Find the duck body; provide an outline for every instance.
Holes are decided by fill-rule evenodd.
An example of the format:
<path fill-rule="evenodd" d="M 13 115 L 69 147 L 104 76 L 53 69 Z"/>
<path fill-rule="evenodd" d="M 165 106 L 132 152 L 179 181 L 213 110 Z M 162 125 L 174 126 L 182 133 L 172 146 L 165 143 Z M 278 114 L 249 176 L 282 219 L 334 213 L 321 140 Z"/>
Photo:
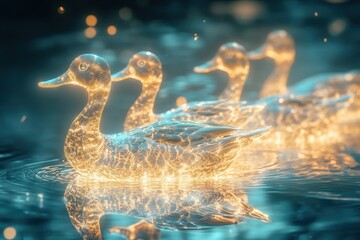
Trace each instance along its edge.
<path fill-rule="evenodd" d="M 329 73 L 321 74 L 309 77 L 294 85 L 290 89 L 291 92 L 298 95 L 305 95 L 313 96 L 326 99 L 338 97 L 349 94 L 353 96 L 353 98 L 348 107 L 346 111 L 347 116 L 358 120 L 360 117 L 360 70 L 354 70 L 344 73 Z"/>
<path fill-rule="evenodd" d="M 243 102 L 234 102 L 229 99 L 218 101 L 213 101 L 191 102 L 170 110 L 161 114 L 154 113 L 154 108 L 156 96 L 159 91 L 162 80 L 162 66 L 160 61 L 157 56 L 150 52 L 139 52 L 130 59 L 127 67 L 118 73 L 112 76 L 112 81 L 121 81 L 125 79 L 132 78 L 139 80 L 142 84 L 142 91 L 139 97 L 131 107 L 125 120 L 124 129 L 127 130 L 153 123 L 158 121 L 181 120 L 185 120 L 197 122 L 222 124 L 237 127 L 242 127 L 246 125 L 247 121 L 257 114 L 264 107 L 260 105 L 250 105 Z"/>
<path fill-rule="evenodd" d="M 260 93 L 260 97 L 267 97 L 278 94 L 289 94 L 297 96 L 303 96 L 316 97 L 325 99 L 342 97 L 346 95 L 352 95 L 353 97 L 348 108 L 347 113 L 355 111 L 360 111 L 360 74 L 359 70 L 352 71 L 345 73 L 328 73 L 316 75 L 303 80 L 293 86 L 289 87 L 287 85 L 289 74 L 295 58 L 295 42 L 288 32 L 281 30 L 277 30 L 268 34 L 266 41 L 260 48 L 249 53 L 250 59 L 255 60 L 260 60 L 266 58 L 270 58 L 276 63 L 273 71 L 265 82 Z"/>
<path fill-rule="evenodd" d="M 341 110 L 348 106 L 352 96 L 350 95 L 335 96 L 331 98 L 324 98 L 308 95 L 304 96 L 300 96 L 288 93 L 287 89 L 278 85 L 286 83 L 288 72 L 295 54 L 294 52 L 284 54 L 285 48 L 281 48 L 282 57 L 277 63 L 282 65 L 283 71 L 277 71 L 273 72 L 262 89 L 261 94 L 265 96 L 251 104 L 266 106 L 248 122 L 245 128 L 251 129 L 263 126 L 269 125 L 273 127 L 272 131 L 277 139 L 282 143 L 299 142 L 308 142 L 309 139 L 317 139 L 313 136 L 320 136 L 324 133 L 334 117 Z M 243 86 L 249 72 L 247 64 L 248 56 L 246 52 L 242 46 L 236 43 L 226 43 L 220 47 L 214 58 L 204 64 L 193 69 L 200 73 L 207 73 L 216 70 L 225 71 L 229 78 L 229 85 L 224 91 L 221 97 L 226 97 L 235 101 L 240 101 L 242 91 L 228 91 L 237 81 L 241 82 L 240 86 Z M 250 55 L 254 57 L 268 51 L 271 56 L 276 54 L 275 48 L 263 47 Z M 269 137 L 262 141 L 269 143 L 274 142 L 274 137 Z M 273 38 L 271 42 L 278 44 Z M 301 140 L 297 137 L 301 133 Z M 269 88 L 270 84 L 274 86 Z M 285 33 L 278 33 L 281 35 Z"/>
<path fill-rule="evenodd" d="M 39 83 L 39 87 L 52 88 L 67 84 L 71 84 L 83 87 L 88 91 L 88 103 L 72 123 L 65 140 L 64 149 L 65 156 L 73 168 L 80 173 L 89 177 L 116 180 L 131 176 L 138 177 L 142 176 L 157 177 L 172 175 L 188 174 L 194 176 L 212 175 L 222 172 L 229 166 L 239 150 L 255 140 L 269 129 L 262 129 L 246 132 L 239 129 L 215 124 L 196 123 L 187 121 L 165 121 L 117 134 L 111 135 L 101 134 L 100 129 L 101 117 L 111 89 L 110 69 L 105 60 L 95 55 L 89 54 L 80 56 L 73 61 L 67 72 L 57 78 Z"/>
<path fill-rule="evenodd" d="M 105 135 L 103 149 L 101 149 L 102 155 L 95 160 L 90 172 L 98 177 L 110 179 L 120 179 L 128 176 L 137 177 L 159 177 L 171 175 L 190 175 L 194 177 L 209 176 L 220 173 L 228 168 L 241 148 L 249 144 L 265 132 L 266 129 L 250 132 L 245 132 L 238 129 L 229 127 L 216 125 L 197 123 L 186 121 L 163 121 L 129 131 L 124 133 L 113 135 Z M 71 149 L 71 153 L 78 150 Z"/>
<path fill-rule="evenodd" d="M 140 220 L 144 220 L 162 229 L 183 230 L 187 230 L 202 229 L 217 226 L 236 224 L 241 222 L 248 218 L 255 218 L 265 222 L 271 221 L 267 215 L 248 204 L 248 199 L 246 194 L 241 189 L 225 188 L 215 182 L 169 182 L 165 185 L 133 182 L 129 185 L 120 184 L 115 182 L 109 183 L 82 181 L 78 178 L 69 183 L 65 191 L 64 196 L 66 207 L 72 223 L 84 239 L 101 239 L 100 218 L 107 214 L 120 214 L 133 217 Z M 127 229 L 129 232 L 137 229 Z"/>

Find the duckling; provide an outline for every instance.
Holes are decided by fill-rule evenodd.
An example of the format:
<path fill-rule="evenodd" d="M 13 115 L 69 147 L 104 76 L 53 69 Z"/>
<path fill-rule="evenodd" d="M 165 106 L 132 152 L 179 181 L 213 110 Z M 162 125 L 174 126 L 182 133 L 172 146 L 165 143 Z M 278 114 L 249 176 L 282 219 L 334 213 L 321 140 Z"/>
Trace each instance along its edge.
<path fill-rule="evenodd" d="M 254 104 L 266 105 L 261 114 L 256 114 L 256 121 L 251 121 L 251 127 L 256 127 L 270 125 L 278 132 L 294 133 L 298 131 L 310 131 L 310 129 L 327 123 L 329 118 L 334 115 L 337 111 L 347 106 L 351 96 L 342 96 L 338 98 L 324 99 L 313 97 L 308 97 L 304 96 L 300 97 L 288 94 L 281 94 L 257 100 Z M 226 43 L 221 46 L 213 59 L 201 65 L 194 68 L 194 71 L 200 73 L 207 73 L 216 70 L 220 70 L 226 72 L 229 77 L 229 83 L 221 96 L 222 97 L 233 99 L 235 101 L 240 101 L 241 93 L 249 72 L 247 65 L 244 65 L 244 59 L 247 59 L 246 52 L 242 46 L 236 43 Z M 236 91 L 232 91 L 232 85 L 236 85 L 233 89 L 237 89 Z M 318 132 L 318 128 L 314 129 Z M 239 85 L 237 81 L 241 83 Z"/>
<path fill-rule="evenodd" d="M 122 234 L 131 239 L 139 239 L 134 237 L 144 234 L 148 237 L 161 235 L 156 228 L 178 230 L 193 230 L 219 226 L 237 224 L 249 218 L 255 218 L 267 223 L 271 220 L 268 215 L 256 209 L 249 204 L 247 194 L 238 188 L 233 188 L 216 181 L 167 181 L 166 184 L 134 181 L 130 184 L 115 182 L 90 182 L 77 176 L 66 188 L 64 195 L 65 203 L 71 222 L 84 239 L 101 239 L 100 218 L 107 214 L 119 214 L 136 218 L 143 221 L 129 227 L 111 227 L 109 232 Z"/>
<path fill-rule="evenodd" d="M 129 176 L 149 176 L 158 177 L 164 174 L 188 174 L 197 176 L 220 173 L 226 169 L 241 148 L 251 143 L 265 133 L 268 129 L 261 129 L 247 132 L 231 127 L 226 126 L 185 121 L 164 121 L 118 134 L 108 135 L 100 133 L 100 124 L 102 113 L 109 96 L 111 87 L 111 75 L 109 66 L 105 60 L 95 55 L 87 54 L 78 57 L 72 62 L 68 70 L 62 76 L 38 84 L 43 88 L 53 88 L 67 84 L 76 85 L 86 89 L 88 96 L 88 100 L 86 106 L 74 120 L 66 136 L 64 147 L 65 156 L 72 167 L 80 173 L 92 177 L 117 180 Z"/>
<path fill-rule="evenodd" d="M 267 97 L 273 95 L 290 93 L 304 96 L 309 95 L 321 98 L 332 98 L 350 94 L 354 96 L 348 109 L 351 112 L 360 111 L 360 74 L 359 70 L 352 71 L 347 73 L 331 73 L 316 75 L 301 81 L 293 86 L 288 88 L 287 84 L 289 73 L 294 62 L 296 54 L 294 41 L 290 34 L 284 30 L 279 30 L 269 33 L 265 42 L 259 49 L 249 52 L 249 56 L 251 60 L 260 60 L 266 58 L 270 58 L 276 63 L 273 71 L 265 82 L 260 93 L 260 97 Z M 360 118 L 360 114 L 357 112 L 356 116 Z"/>
<path fill-rule="evenodd" d="M 140 95 L 128 112 L 123 129 L 127 130 L 159 121 L 170 120 L 188 120 L 198 122 L 208 122 L 239 127 L 245 125 L 248 120 L 262 110 L 264 106 L 260 105 L 248 105 L 244 102 L 226 101 L 227 100 L 217 101 L 212 101 L 192 102 L 173 109 L 161 114 L 155 114 L 154 111 L 155 100 L 160 88 L 162 81 L 162 64 L 156 55 L 150 52 L 140 52 L 131 57 L 126 68 L 112 76 L 112 82 L 121 81 L 125 79 L 132 78 L 139 80 L 142 84 L 142 91 Z M 243 64 L 249 64 L 249 61 Z"/>

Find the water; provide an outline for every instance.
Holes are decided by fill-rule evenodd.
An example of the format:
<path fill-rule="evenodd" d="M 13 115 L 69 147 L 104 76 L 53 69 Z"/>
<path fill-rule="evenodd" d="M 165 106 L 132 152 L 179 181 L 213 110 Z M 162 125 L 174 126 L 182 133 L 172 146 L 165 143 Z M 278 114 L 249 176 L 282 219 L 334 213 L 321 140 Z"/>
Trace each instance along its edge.
<path fill-rule="evenodd" d="M 96 206 L 106 203 L 109 213 L 98 219 L 104 239 L 116 239 L 118 235 L 109 233 L 108 229 L 114 226 L 129 226 L 145 216 L 155 216 L 157 211 L 164 211 L 155 221 L 160 228 L 162 239 L 252 239 L 266 238 L 287 239 L 356 239 L 360 231 L 357 226 L 360 219 L 360 192 L 358 188 L 360 181 L 359 155 L 352 152 L 302 152 L 290 150 L 274 151 L 247 149 L 240 158 L 248 164 L 240 168 L 236 162 L 224 176 L 206 180 L 168 179 L 165 183 L 160 181 L 127 181 L 109 184 L 91 184 L 81 179 L 64 160 L 56 159 L 30 161 L 32 157 L 23 152 L 15 151 L 8 152 L 2 149 L 1 153 L 0 190 L 1 214 L 0 227 L 4 229 L 12 225 L 17 231 L 17 239 L 52 239 L 60 237 L 64 239 L 81 239 L 69 219 L 84 211 L 83 208 L 65 210 L 69 200 Z M 196 217 L 188 218 L 192 221 L 181 221 L 175 216 L 166 215 L 166 208 L 164 202 L 169 201 L 176 205 L 184 207 L 184 200 L 192 213 L 210 212 L 208 208 L 200 209 L 202 205 L 191 204 L 189 198 L 199 198 L 205 206 L 210 206 L 213 202 L 221 204 L 220 200 L 225 192 L 240 199 L 269 217 L 269 223 L 248 216 L 243 212 L 238 224 L 220 226 L 204 225 Z M 151 199 L 158 202 L 151 206 Z M 115 202 L 116 207 L 108 207 Z M 125 211 L 131 207 L 135 209 Z"/>

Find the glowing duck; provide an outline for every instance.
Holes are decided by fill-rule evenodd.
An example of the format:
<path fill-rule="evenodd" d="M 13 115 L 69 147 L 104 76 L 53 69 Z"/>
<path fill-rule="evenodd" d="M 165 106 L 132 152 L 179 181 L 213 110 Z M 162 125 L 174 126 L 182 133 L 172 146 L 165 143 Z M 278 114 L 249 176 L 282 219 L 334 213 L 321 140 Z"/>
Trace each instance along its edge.
<path fill-rule="evenodd" d="M 260 60 L 266 58 L 270 58 L 276 63 L 273 71 L 265 82 L 260 93 L 260 97 L 267 97 L 273 95 L 290 93 L 304 96 L 309 95 L 321 98 L 330 98 L 343 96 L 347 94 L 353 95 L 352 103 L 348 109 L 349 112 L 360 111 L 360 71 L 354 71 L 346 73 L 331 73 L 316 75 L 308 78 L 300 82 L 289 88 L 287 85 L 289 73 L 296 56 L 295 45 L 294 41 L 290 34 L 284 30 L 277 30 L 268 34 L 266 41 L 259 49 L 249 52 L 250 59 L 255 60 Z M 356 117 L 360 117 L 359 112 Z"/>
<path fill-rule="evenodd" d="M 100 178 L 113 179 L 119 179 L 128 176 L 159 176 L 163 174 L 191 174 L 197 176 L 219 173 L 228 167 L 241 147 L 249 144 L 259 137 L 266 129 L 248 132 L 240 131 L 239 129 L 225 126 L 190 122 L 186 121 L 175 121 L 161 122 L 127 132 L 111 135 L 105 135 L 100 132 L 100 124 L 102 113 L 110 93 L 111 85 L 111 79 L 110 68 L 105 60 L 95 55 L 88 54 L 77 57 L 71 64 L 68 70 L 61 76 L 51 80 L 38 83 L 41 88 L 52 88 L 67 84 L 72 84 L 86 88 L 88 95 L 88 101 L 85 107 L 72 123 L 65 140 L 64 150 L 66 158 L 75 170 L 83 174 Z"/>
<path fill-rule="evenodd" d="M 112 76 L 112 81 L 121 81 L 125 79 L 132 78 L 139 80 L 142 84 L 142 92 L 130 109 L 125 120 L 124 129 L 127 130 L 159 121 L 175 119 L 176 120 L 187 120 L 199 122 L 209 122 L 239 127 L 246 125 L 247 121 L 263 109 L 263 105 L 246 105 L 245 102 L 213 101 L 192 102 L 166 112 L 161 114 L 155 114 L 154 111 L 155 100 L 160 88 L 162 81 L 162 65 L 157 56 L 150 52 L 139 52 L 130 59 L 126 68 L 118 73 Z M 250 61 L 243 63 L 248 66 Z"/>
<path fill-rule="evenodd" d="M 293 95 L 285 94 L 281 95 L 274 95 L 270 97 L 257 100 L 255 104 L 266 104 L 262 114 L 256 114 L 256 120 L 249 123 L 252 128 L 269 125 L 273 126 L 278 132 L 296 133 L 296 130 L 303 131 L 309 131 L 311 127 L 322 126 L 327 122 L 329 118 L 339 110 L 347 106 L 350 96 L 345 96 L 338 98 L 324 100 L 324 99 L 313 97 L 297 97 Z M 229 84 L 221 96 L 236 101 L 240 100 L 242 90 L 249 72 L 248 64 L 244 64 L 244 59 L 247 59 L 246 53 L 243 47 L 236 43 L 226 43 L 220 47 L 214 58 L 204 64 L 194 68 L 194 71 L 200 73 L 207 73 L 216 70 L 220 70 L 226 72 L 229 77 Z"/>
<path fill-rule="evenodd" d="M 270 221 L 269 216 L 251 206 L 248 202 L 248 197 L 244 191 L 226 186 L 225 187 L 217 181 L 191 181 L 169 182 L 162 184 L 139 183 L 135 181 L 128 185 L 116 182 L 98 182 L 92 183 L 78 178 L 69 183 L 64 194 L 65 203 L 71 222 L 84 239 L 101 239 L 100 218 L 107 214 L 119 214 L 132 217 L 141 220 L 145 220 L 147 224 L 143 221 L 130 227 L 114 227 L 109 230 L 114 233 L 121 233 L 126 236 L 136 236 L 140 239 L 141 230 L 150 230 L 150 235 L 156 235 L 155 226 L 164 229 L 191 230 L 202 229 L 217 226 L 236 224 L 242 222 L 248 218 L 254 218 L 266 222 Z"/>

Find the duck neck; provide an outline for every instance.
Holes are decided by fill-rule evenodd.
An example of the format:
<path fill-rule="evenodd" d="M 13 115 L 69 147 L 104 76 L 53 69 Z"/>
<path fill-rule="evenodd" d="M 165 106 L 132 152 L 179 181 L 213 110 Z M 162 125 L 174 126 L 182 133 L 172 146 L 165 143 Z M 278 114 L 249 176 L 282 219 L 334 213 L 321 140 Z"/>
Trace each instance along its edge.
<path fill-rule="evenodd" d="M 275 62 L 275 66 L 274 69 L 268 78 L 266 79 L 260 92 L 260 97 L 262 98 L 267 97 L 273 95 L 279 95 L 288 93 L 287 84 L 289 73 L 293 63 L 293 60 L 287 60 L 289 61 Z"/>
<path fill-rule="evenodd" d="M 101 117 L 110 92 L 110 88 L 93 91 L 88 91 L 88 100 L 85 107 L 76 118 L 73 122 L 66 137 L 64 149 L 66 158 L 75 169 L 82 173 L 88 174 L 94 170 L 94 163 L 100 159 L 103 152 L 105 138 L 104 137 L 100 130 Z"/>
<path fill-rule="evenodd" d="M 240 101 L 242 92 L 246 81 L 247 75 L 248 74 L 242 73 L 238 73 L 236 74 L 229 74 L 229 80 L 228 84 L 222 93 L 219 97 L 220 101 L 222 99 L 227 99 L 233 102 L 235 102 Z"/>
<path fill-rule="evenodd" d="M 151 81 L 147 81 L 146 83 L 142 83 L 142 90 L 140 95 L 131 107 L 128 112 L 126 118 L 124 126 L 124 130 L 130 130 L 134 128 L 150 124 L 157 120 L 156 114 L 154 112 L 155 101 L 160 88 L 162 78 L 161 76 Z"/>

